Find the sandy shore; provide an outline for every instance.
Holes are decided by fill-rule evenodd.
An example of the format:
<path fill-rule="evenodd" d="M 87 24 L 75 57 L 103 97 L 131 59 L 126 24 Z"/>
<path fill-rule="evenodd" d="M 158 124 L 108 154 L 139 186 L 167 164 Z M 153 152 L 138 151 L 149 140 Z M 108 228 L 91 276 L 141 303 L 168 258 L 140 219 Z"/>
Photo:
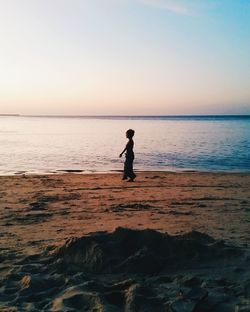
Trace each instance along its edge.
<path fill-rule="evenodd" d="M 250 296 L 250 271 L 249 243 L 250 235 L 250 174 L 140 172 L 135 183 L 121 182 L 121 175 L 116 173 L 108 174 L 63 174 L 57 175 L 0 177 L 0 311 L 201 311 L 240 311 L 240 303 L 246 309 Z M 197 298 L 191 299 L 190 290 Z M 201 301 L 197 307 L 198 297 Z"/>

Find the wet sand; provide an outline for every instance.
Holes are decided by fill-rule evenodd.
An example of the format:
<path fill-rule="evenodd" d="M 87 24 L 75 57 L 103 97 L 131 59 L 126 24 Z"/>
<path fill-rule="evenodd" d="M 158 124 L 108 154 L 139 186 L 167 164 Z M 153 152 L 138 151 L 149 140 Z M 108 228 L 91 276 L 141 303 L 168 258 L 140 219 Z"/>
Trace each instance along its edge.
<path fill-rule="evenodd" d="M 31 176 L 22 175 L 7 177 L 0 177 L 0 311 L 184 311 L 183 306 L 173 305 L 176 301 L 185 306 L 186 311 L 237 311 L 236 305 L 248 306 L 250 296 L 250 259 L 249 255 L 250 223 L 250 174 L 230 173 L 184 173 L 140 172 L 134 183 L 121 181 L 121 174 L 66 174 Z M 207 293 L 198 307 L 182 297 L 191 290 L 197 293 L 201 289 Z"/>

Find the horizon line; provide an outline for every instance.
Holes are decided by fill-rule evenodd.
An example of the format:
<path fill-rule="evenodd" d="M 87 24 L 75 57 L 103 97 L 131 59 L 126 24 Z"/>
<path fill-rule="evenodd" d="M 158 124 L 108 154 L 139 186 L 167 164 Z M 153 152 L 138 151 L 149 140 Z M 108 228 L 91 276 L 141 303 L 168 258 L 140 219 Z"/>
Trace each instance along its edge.
<path fill-rule="evenodd" d="M 146 114 L 145 115 L 139 114 L 132 115 L 124 114 L 113 114 L 115 115 L 109 114 L 96 114 L 86 115 L 64 114 L 27 114 L 9 113 L 11 114 L 5 113 L 0 113 L 1 118 L 2 117 L 6 116 L 7 117 L 12 117 L 10 116 L 17 117 L 60 117 L 65 118 L 63 117 L 74 118 L 89 118 L 93 117 L 93 118 L 97 117 L 101 118 L 114 117 L 120 118 L 133 117 L 145 118 L 149 117 L 151 118 L 156 117 L 154 118 L 161 117 L 250 117 L 250 114 L 152 114 L 154 115 Z"/>

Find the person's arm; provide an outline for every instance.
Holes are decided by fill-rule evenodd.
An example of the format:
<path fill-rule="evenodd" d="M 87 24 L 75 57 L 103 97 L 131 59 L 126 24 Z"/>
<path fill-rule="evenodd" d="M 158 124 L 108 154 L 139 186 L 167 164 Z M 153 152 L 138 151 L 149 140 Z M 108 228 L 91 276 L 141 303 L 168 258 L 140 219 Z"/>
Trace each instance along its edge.
<path fill-rule="evenodd" d="M 127 150 L 127 144 L 126 146 L 122 152 L 119 156 L 120 157 L 122 157 L 123 153 Z"/>
<path fill-rule="evenodd" d="M 125 153 L 128 147 L 128 143 L 127 143 L 124 149 L 119 156 L 120 157 L 122 157 L 123 153 Z"/>

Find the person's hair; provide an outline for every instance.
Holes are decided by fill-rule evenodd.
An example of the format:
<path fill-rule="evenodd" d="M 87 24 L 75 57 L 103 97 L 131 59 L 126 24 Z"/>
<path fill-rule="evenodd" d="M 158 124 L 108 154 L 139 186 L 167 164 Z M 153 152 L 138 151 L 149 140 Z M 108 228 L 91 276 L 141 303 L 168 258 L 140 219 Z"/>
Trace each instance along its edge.
<path fill-rule="evenodd" d="M 130 138 L 132 138 L 134 135 L 135 131 L 131 129 L 130 129 L 126 131 L 127 136 Z"/>

